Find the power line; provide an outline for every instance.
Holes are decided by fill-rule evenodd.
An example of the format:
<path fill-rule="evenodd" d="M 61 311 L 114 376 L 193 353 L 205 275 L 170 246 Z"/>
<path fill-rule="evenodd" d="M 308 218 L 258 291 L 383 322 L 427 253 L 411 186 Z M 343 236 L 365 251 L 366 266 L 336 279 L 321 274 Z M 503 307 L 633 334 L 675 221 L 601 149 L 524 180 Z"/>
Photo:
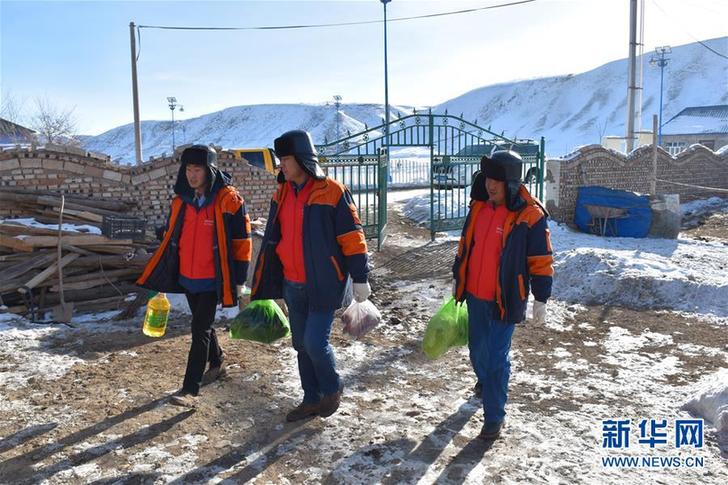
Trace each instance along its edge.
<path fill-rule="evenodd" d="M 704 47 L 710 51 L 724 59 L 728 60 L 728 56 L 717 51 L 705 43 L 694 36 L 688 31 L 684 29 L 684 32 L 688 34 L 691 38 Z M 652 0 L 652 2 L 661 12 L 667 16 L 674 21 L 676 20 L 662 8 L 656 1 L 657 0 Z"/>
<path fill-rule="evenodd" d="M 181 30 L 206 31 L 235 31 L 258 30 L 286 30 L 348 26 L 374 24 L 382 23 L 384 21 L 380 19 L 374 20 L 351 22 L 316 24 L 287 25 L 271 26 L 231 27 L 195 27 L 173 26 L 149 25 L 138 25 L 139 29 Z M 513 6 L 535 2 L 537 0 L 522 0 L 505 3 L 481 7 L 416 16 L 388 19 L 388 22 L 405 21 L 456 15 Z"/>

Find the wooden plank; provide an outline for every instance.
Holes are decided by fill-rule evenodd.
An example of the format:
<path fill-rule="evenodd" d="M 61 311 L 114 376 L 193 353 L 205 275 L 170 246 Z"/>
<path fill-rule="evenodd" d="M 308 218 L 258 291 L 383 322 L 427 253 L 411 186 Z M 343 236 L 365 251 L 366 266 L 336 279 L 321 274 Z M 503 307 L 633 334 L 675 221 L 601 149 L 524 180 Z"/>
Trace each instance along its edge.
<path fill-rule="evenodd" d="M 35 227 L 18 224 L 10 221 L 5 221 L 0 224 L 0 234 L 12 236 L 23 235 L 34 235 L 57 236 L 59 230 L 54 229 Z M 72 235 L 85 234 L 72 231 L 63 231 L 63 235 Z"/>
<path fill-rule="evenodd" d="M 78 282 L 89 281 L 97 279 L 103 279 L 105 276 L 111 279 L 124 276 L 136 275 L 140 274 L 137 268 L 125 268 L 124 269 L 108 270 L 103 271 L 85 272 L 79 275 L 70 277 L 64 277 L 64 284 L 67 282 L 71 283 Z"/>
<path fill-rule="evenodd" d="M 16 251 L 27 252 L 33 252 L 34 246 L 29 244 L 24 240 L 0 234 L 0 246 L 9 247 Z"/>
<path fill-rule="evenodd" d="M 132 251 L 132 248 L 129 246 L 122 246 L 105 245 L 101 246 L 85 246 L 86 249 L 89 249 L 97 253 L 111 254 L 120 255 L 126 254 Z"/>
<path fill-rule="evenodd" d="M 67 201 L 70 202 L 85 205 L 91 205 L 99 208 L 123 212 L 133 209 L 137 205 L 132 203 L 116 199 L 112 199 L 95 196 L 89 197 L 72 194 L 64 194 Z M 23 189 L 8 187 L 1 187 L 0 191 L 17 194 L 36 196 L 41 196 L 60 197 L 60 193 L 57 191 L 30 189 Z"/>
<path fill-rule="evenodd" d="M 62 236 L 62 244 L 67 244 L 75 246 L 101 246 L 105 245 L 124 246 L 131 246 L 133 240 L 127 239 L 120 239 L 118 240 L 110 239 L 104 236 L 96 235 L 76 235 L 72 236 Z M 58 237 L 54 236 L 29 236 L 23 239 L 23 243 L 32 247 L 55 247 L 58 243 Z"/>
<path fill-rule="evenodd" d="M 36 195 L 15 193 L 3 190 L 0 190 L 0 201 L 4 201 L 14 203 L 34 204 L 40 206 L 60 207 L 61 203 L 61 198 L 57 196 Z M 99 215 L 118 216 L 120 211 L 98 208 L 92 206 L 93 200 L 89 198 L 89 202 L 80 203 L 78 202 L 66 202 L 65 208 L 73 210 L 86 211 Z"/>
<path fill-rule="evenodd" d="M 74 310 L 78 312 L 88 312 L 109 311 L 121 309 L 125 306 L 125 300 L 127 296 L 122 296 L 110 297 L 84 301 L 74 302 Z"/>
<path fill-rule="evenodd" d="M 90 255 L 84 256 L 71 263 L 73 267 L 80 267 L 93 268 L 97 269 L 102 267 L 107 269 L 110 268 L 143 268 L 151 257 L 149 254 L 143 256 L 137 255 L 130 260 L 128 260 L 120 255 L 104 255 L 91 253 Z"/>
<path fill-rule="evenodd" d="M 40 273 L 34 277 L 18 289 L 18 293 L 25 294 L 29 290 L 33 289 L 48 278 L 58 270 L 58 264 L 62 268 L 79 257 L 79 254 L 71 253 L 63 257 L 60 261 L 60 263 L 54 263 L 52 264 Z"/>
<path fill-rule="evenodd" d="M 95 225 L 100 225 L 103 221 L 103 216 L 87 211 L 64 209 L 64 220 L 68 215 L 68 219 L 66 222 L 72 221 Z M 50 208 L 42 212 L 44 215 L 59 214 L 61 209 L 57 208 Z"/>
<path fill-rule="evenodd" d="M 19 277 L 32 270 L 39 267 L 44 267 L 54 261 L 58 257 L 54 254 L 49 252 L 45 252 L 29 260 L 16 263 L 3 269 L 1 274 L 3 279 L 10 280 Z"/>

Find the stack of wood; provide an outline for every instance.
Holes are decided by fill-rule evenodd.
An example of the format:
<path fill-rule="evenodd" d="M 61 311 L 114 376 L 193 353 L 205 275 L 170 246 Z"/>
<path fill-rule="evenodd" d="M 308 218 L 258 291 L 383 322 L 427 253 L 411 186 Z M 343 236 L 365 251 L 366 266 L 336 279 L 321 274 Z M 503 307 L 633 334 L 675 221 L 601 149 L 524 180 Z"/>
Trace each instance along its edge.
<path fill-rule="evenodd" d="M 39 222 L 51 224 L 58 224 L 61 203 L 61 199 L 58 193 L 3 187 L 0 191 L 0 205 L 11 208 L 13 214 L 18 214 L 19 217 L 33 217 Z M 65 195 L 65 203 L 63 219 L 68 223 L 101 225 L 104 216 L 119 216 L 133 209 L 133 205 L 125 201 L 87 197 L 75 195 Z"/>
<path fill-rule="evenodd" d="M 61 231 L 61 257 L 58 256 L 60 196 L 26 191 L 9 191 L 4 188 L 0 190 L 0 204 L 12 203 L 22 217 L 33 217 L 36 221 L 56 226 L 48 228 L 5 220 L 0 220 L 0 304 L 5 305 L 11 312 L 21 314 L 35 320 L 61 302 L 59 291 L 59 265 L 62 270 L 63 291 L 65 302 L 72 302 L 76 312 L 115 310 L 123 308 L 130 293 L 135 293 L 138 289 L 134 284 L 158 243 L 151 239 L 136 242 L 129 239 L 112 239 L 101 235 L 68 230 Z M 63 213 L 64 230 L 71 223 L 100 226 L 104 215 L 123 216 L 129 205 L 114 201 L 81 197 L 67 197 Z"/>

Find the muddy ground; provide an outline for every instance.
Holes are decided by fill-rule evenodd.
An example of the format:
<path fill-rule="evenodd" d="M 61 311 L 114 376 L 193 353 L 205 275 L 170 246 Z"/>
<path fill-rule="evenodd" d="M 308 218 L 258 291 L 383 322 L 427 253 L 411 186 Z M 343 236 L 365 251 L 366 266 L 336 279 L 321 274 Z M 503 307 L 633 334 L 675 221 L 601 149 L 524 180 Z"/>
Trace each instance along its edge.
<path fill-rule="evenodd" d="M 453 349 L 437 361 L 429 361 L 419 349 L 426 322 L 451 288 L 445 248 L 439 248 L 428 259 L 429 231 L 412 225 L 392 209 L 389 246 L 374 256 L 373 301 L 383 312 L 383 323 L 358 343 L 350 340 L 336 324 L 332 340 L 346 388 L 341 408 L 333 417 L 286 424 L 284 416 L 301 399 L 293 351 L 288 338 L 271 345 L 229 340 L 223 321 L 217 326 L 228 366 L 229 377 L 203 388 L 199 408 L 194 412 L 167 404 L 168 395 L 180 386 L 189 342 L 187 316 L 173 315 L 167 336 L 153 340 L 140 334 L 140 321 L 110 322 L 92 328 L 60 329 L 44 339 L 39 350 L 3 355 L 2 370 L 28 366 L 36 351 L 80 359 L 58 380 L 35 374 L 24 384 L 0 386 L 3 401 L 0 425 L 0 483 L 363 483 L 632 483 L 643 482 L 728 483 L 728 461 L 720 458 L 715 434 L 706 433 L 706 447 L 691 453 L 705 457 L 705 466 L 697 470 L 610 471 L 599 467 L 601 419 L 622 417 L 679 417 L 678 406 L 701 376 L 728 367 L 728 334 L 726 328 L 669 312 L 552 302 L 559 316 L 544 326 L 524 325 L 515 331 L 508 422 L 503 438 L 490 445 L 475 439 L 482 421 L 481 403 L 470 394 L 474 379 L 465 349 Z M 721 219 L 716 230 L 710 222 L 688 232 L 691 237 L 728 238 L 726 222 Z"/>

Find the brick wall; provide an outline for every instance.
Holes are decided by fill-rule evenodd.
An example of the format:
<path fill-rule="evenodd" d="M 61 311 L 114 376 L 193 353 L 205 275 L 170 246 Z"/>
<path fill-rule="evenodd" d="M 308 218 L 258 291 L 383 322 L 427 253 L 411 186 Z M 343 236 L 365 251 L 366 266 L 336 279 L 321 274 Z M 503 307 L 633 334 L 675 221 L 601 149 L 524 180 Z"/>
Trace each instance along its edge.
<path fill-rule="evenodd" d="M 546 163 L 545 191 L 547 208 L 555 220 L 563 222 L 573 222 L 577 192 L 580 186 L 596 185 L 649 194 L 653 163 L 653 146 L 643 146 L 628 155 L 604 148 L 600 145 L 588 145 L 561 159 L 549 159 Z M 674 157 L 661 148 L 657 149 L 657 178 L 668 181 L 722 189 L 728 189 L 728 151 L 718 154 L 700 145 L 695 145 Z M 656 194 L 679 194 L 681 202 L 715 195 L 726 197 L 728 194 L 719 192 L 658 182 L 656 186 Z"/>
<path fill-rule="evenodd" d="M 135 214 L 147 219 L 151 226 L 165 223 L 179 167 L 179 150 L 175 157 L 160 158 L 137 166 L 124 166 L 113 163 L 107 156 L 85 152 L 76 148 L 53 147 L 4 150 L 0 152 L 0 188 L 9 187 L 56 191 L 63 191 L 72 194 L 118 199 L 133 202 L 137 207 Z M 245 199 L 247 208 L 252 218 L 267 217 L 269 202 L 276 185 L 274 176 L 241 160 L 236 160 L 231 152 L 218 151 L 218 166 L 233 176 L 233 182 Z M 24 215 L 12 207 L 0 207 L 0 217 Z"/>

